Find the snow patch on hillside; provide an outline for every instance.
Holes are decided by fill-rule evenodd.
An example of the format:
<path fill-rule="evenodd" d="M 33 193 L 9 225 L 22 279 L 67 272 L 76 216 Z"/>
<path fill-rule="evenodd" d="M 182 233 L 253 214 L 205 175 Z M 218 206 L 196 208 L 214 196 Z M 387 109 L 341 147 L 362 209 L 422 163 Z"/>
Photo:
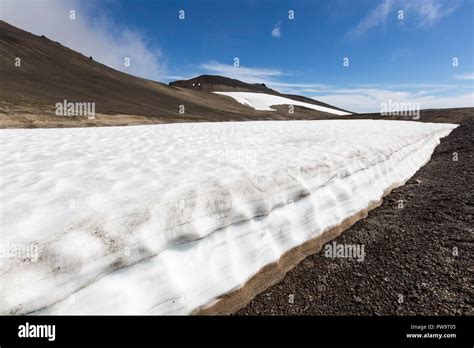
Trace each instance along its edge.
<path fill-rule="evenodd" d="M 342 116 L 352 115 L 351 113 L 331 108 L 304 102 L 302 102 L 284 97 L 263 93 L 241 92 L 214 92 L 214 93 L 231 97 L 240 103 L 251 107 L 256 110 L 267 111 L 277 111 L 270 106 L 279 105 L 288 105 L 299 106 L 319 111 Z"/>

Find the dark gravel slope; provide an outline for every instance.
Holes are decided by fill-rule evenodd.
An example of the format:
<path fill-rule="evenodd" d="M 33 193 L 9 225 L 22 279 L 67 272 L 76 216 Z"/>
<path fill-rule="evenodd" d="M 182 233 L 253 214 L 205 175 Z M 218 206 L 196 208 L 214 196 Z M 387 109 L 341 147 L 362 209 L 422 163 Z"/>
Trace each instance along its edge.
<path fill-rule="evenodd" d="M 337 244 L 362 244 L 365 248 L 365 258 L 362 262 L 346 258 L 325 258 L 324 247 L 320 253 L 310 256 L 287 274 L 283 281 L 258 296 L 246 307 L 237 313 L 241 315 L 272 314 L 285 315 L 297 314 L 320 315 L 474 315 L 473 275 L 474 269 L 474 226 L 473 222 L 474 206 L 473 188 L 474 184 L 474 118 L 472 109 L 424 111 L 421 121 L 450 122 L 461 123 L 436 149 L 430 162 L 403 186 L 395 190 L 385 198 L 383 204 L 336 239 Z M 453 161 L 455 151 L 459 161 Z"/>

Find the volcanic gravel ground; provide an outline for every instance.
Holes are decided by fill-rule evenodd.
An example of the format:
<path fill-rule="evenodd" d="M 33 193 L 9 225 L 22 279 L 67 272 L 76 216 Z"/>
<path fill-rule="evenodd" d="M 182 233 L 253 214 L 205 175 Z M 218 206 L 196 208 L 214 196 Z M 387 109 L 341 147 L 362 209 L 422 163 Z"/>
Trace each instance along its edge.
<path fill-rule="evenodd" d="M 344 244 L 364 244 L 365 258 L 360 263 L 356 259 L 340 258 L 328 258 L 324 256 L 324 245 L 320 252 L 310 256 L 289 272 L 281 282 L 269 288 L 251 301 L 238 315 L 292 315 L 296 314 L 317 315 L 474 315 L 473 279 L 474 229 L 473 223 L 474 203 L 473 191 L 474 177 L 473 145 L 474 141 L 474 120 L 472 109 L 449 110 L 450 115 L 441 116 L 445 111 L 425 111 L 421 121 L 449 122 L 462 124 L 447 137 L 442 139 L 428 164 L 423 167 L 403 186 L 393 191 L 385 197 L 381 206 L 371 211 L 368 217 L 358 222 L 334 241 Z"/>

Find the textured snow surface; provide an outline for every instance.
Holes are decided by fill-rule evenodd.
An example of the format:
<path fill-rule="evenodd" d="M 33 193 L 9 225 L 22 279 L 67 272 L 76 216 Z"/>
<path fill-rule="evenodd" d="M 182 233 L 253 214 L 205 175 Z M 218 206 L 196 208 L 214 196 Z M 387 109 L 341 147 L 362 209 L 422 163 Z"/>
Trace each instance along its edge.
<path fill-rule="evenodd" d="M 428 161 L 440 138 L 449 134 L 456 125 L 393 121 L 346 120 L 340 121 L 288 121 L 181 124 L 123 127 L 1 130 L 1 224 L 0 245 L 3 249 L 36 246 L 39 258 L 18 255 L 0 258 L 0 314 L 40 313 L 69 314 L 121 313 L 189 313 L 200 306 L 208 305 L 219 296 L 240 287 L 264 266 L 279 259 L 283 253 L 317 236 L 381 198 L 384 191 L 393 185 L 403 183 Z"/>
<path fill-rule="evenodd" d="M 276 111 L 270 107 L 276 105 L 287 105 L 300 106 L 323 112 L 342 116 L 351 115 L 351 113 L 331 108 L 303 102 L 279 96 L 262 93 L 242 92 L 214 92 L 214 93 L 231 97 L 240 103 L 251 107 L 257 110 L 268 111 Z"/>

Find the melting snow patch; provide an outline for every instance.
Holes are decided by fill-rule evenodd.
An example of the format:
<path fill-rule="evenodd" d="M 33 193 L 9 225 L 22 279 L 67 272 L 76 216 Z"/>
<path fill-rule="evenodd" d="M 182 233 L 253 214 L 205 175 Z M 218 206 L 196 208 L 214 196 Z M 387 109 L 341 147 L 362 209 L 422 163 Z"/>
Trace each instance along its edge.
<path fill-rule="evenodd" d="M 1 246 L 37 247 L 37 258 L 15 257 L 16 253 L 4 252 L 0 261 L 0 314 L 43 313 L 47 314 L 152 313 L 188 313 L 241 286 L 266 265 L 278 260 L 284 253 L 316 237 L 379 200 L 388 188 L 403 183 L 428 161 L 440 138 L 449 134 L 456 125 L 395 121 L 347 120 L 341 121 L 303 121 L 178 124 L 150 126 L 55 129 L 1 129 Z"/>
<path fill-rule="evenodd" d="M 267 111 L 277 111 L 270 107 L 276 105 L 288 105 L 299 106 L 323 112 L 342 116 L 351 115 L 351 113 L 331 108 L 295 100 L 279 96 L 262 93 L 242 92 L 214 92 L 214 93 L 231 97 L 240 103 L 251 107 L 256 110 Z"/>

